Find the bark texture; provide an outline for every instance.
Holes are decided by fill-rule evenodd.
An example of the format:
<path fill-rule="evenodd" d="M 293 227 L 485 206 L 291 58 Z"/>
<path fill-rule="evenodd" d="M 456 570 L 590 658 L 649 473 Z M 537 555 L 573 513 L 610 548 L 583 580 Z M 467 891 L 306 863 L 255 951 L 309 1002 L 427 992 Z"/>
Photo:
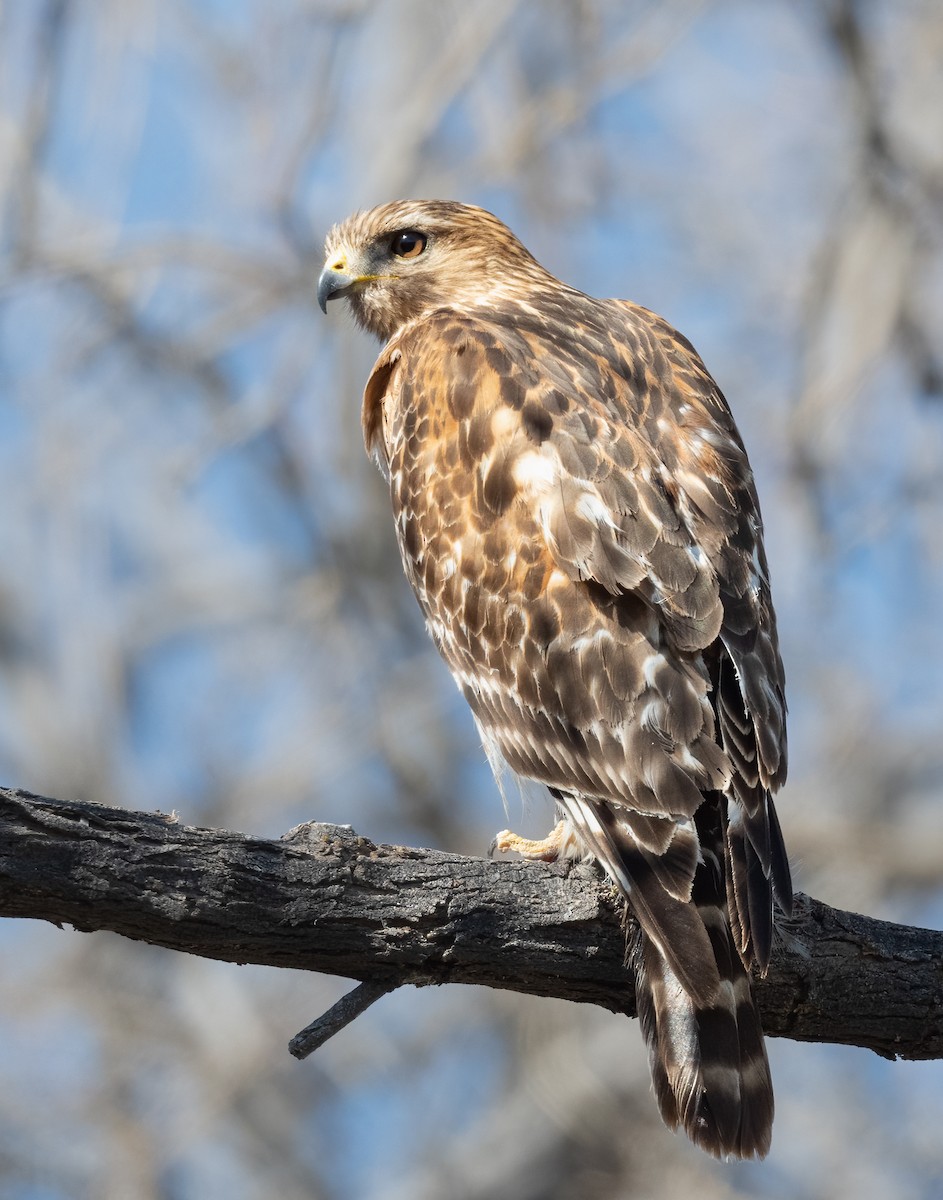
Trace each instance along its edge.
<path fill-rule="evenodd" d="M 318 824 L 303 825 L 276 841 L 178 824 L 173 817 L 40 797 L 21 790 L 0 789 L 0 916 L 42 919 L 82 931 L 107 930 L 170 949 L 228 961 L 305 969 L 387 986 L 471 983 L 591 1003 L 634 1016 L 633 982 L 624 964 L 625 934 L 621 906 L 608 884 L 591 867 L 479 859 L 432 851 L 374 844 L 346 827 Z M 781 927 L 769 974 L 756 985 L 765 1028 L 768 1035 L 863 1046 L 887 1057 L 943 1058 L 943 934 L 847 913 L 800 894 L 795 917 Z"/>

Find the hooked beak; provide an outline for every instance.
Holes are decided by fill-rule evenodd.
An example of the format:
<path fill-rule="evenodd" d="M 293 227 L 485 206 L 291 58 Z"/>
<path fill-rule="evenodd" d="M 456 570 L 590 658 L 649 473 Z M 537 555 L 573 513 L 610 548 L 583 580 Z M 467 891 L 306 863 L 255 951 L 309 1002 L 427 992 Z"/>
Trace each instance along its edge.
<path fill-rule="evenodd" d="M 357 276 L 348 272 L 344 263 L 338 263 L 325 267 L 320 276 L 317 289 L 317 300 L 322 311 L 326 314 L 328 300 L 341 296 L 349 287 L 357 281 Z"/>

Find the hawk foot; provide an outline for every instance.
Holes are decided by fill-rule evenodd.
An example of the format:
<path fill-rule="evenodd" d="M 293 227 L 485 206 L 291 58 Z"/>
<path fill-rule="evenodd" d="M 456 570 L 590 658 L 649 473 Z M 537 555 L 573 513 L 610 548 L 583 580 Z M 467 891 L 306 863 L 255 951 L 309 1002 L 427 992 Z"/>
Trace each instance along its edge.
<path fill-rule="evenodd" d="M 491 851 L 514 852 L 527 859 L 552 862 L 568 855 L 570 844 L 573 838 L 572 829 L 567 821 L 561 820 L 545 838 L 537 840 L 524 838 L 508 830 L 503 830 L 497 834 L 491 847 Z"/>

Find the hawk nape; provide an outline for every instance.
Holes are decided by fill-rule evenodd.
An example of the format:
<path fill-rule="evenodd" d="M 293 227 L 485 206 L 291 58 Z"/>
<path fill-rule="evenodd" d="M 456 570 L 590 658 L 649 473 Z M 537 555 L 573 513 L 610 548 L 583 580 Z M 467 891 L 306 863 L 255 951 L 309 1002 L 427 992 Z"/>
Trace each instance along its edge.
<path fill-rule="evenodd" d="M 763 1156 L 769 1148 L 773 1110 L 771 1079 L 748 969 L 769 965 L 775 901 L 787 913 L 793 899 L 788 864 L 772 798 L 787 773 L 784 686 L 753 474 L 727 403 L 692 346 L 658 315 L 627 301 L 594 299 L 552 277 L 493 214 L 459 203 L 401 201 L 353 216 L 329 233 L 317 299 L 345 298 L 360 325 L 386 342 L 365 389 L 362 418 L 366 443 L 388 478 L 402 560 L 434 640 L 470 705 L 492 761 L 549 786 L 565 821 L 544 844 L 503 835 L 503 845 L 541 856 L 576 850 L 595 856 L 624 895 L 641 931 L 632 951 L 639 1017 L 649 1047 L 654 1089 L 664 1120 L 714 1155 Z"/>

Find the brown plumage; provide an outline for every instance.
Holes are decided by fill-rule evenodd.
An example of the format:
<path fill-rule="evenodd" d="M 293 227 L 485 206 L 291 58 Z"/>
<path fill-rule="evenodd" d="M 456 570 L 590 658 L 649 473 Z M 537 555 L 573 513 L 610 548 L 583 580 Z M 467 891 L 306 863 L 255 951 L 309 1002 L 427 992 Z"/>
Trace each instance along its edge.
<path fill-rule="evenodd" d="M 480 209 L 453 203 L 403 201 L 352 217 L 329 233 L 318 300 L 345 296 L 359 324 L 386 342 L 364 391 L 363 426 L 367 445 L 387 475 L 405 571 L 425 614 L 429 631 L 470 704 L 492 762 L 548 785 L 583 850 L 596 856 L 625 897 L 642 930 L 632 952 L 640 1020 L 650 1051 L 655 1093 L 664 1119 L 714 1155 L 765 1155 L 769 1146 L 774 1097 L 748 968 L 767 969 L 772 942 L 774 898 L 788 912 L 792 897 L 788 865 L 772 800 L 786 773 L 785 700 L 758 503 L 749 463 L 725 399 L 691 345 L 659 316 L 626 301 L 592 299 L 547 273 L 498 219 Z"/>

